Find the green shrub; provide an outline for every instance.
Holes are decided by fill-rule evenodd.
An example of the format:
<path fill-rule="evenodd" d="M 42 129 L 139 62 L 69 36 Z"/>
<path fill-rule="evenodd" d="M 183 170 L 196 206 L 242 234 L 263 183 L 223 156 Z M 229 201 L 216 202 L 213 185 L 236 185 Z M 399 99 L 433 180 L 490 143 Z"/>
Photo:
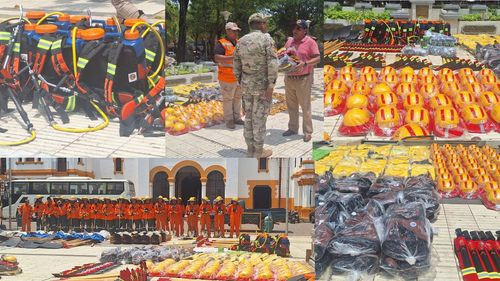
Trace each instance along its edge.
<path fill-rule="evenodd" d="M 463 21 L 478 21 L 482 20 L 482 18 L 480 14 L 469 14 L 467 15 L 463 15 L 461 19 Z"/>
<path fill-rule="evenodd" d="M 366 19 L 379 20 L 390 20 L 390 12 L 377 13 L 370 11 L 343 11 L 337 8 L 328 8 L 324 13 L 326 19 L 333 19 L 331 20 L 341 19 L 346 20 L 350 22 L 357 22 L 362 21 Z"/>

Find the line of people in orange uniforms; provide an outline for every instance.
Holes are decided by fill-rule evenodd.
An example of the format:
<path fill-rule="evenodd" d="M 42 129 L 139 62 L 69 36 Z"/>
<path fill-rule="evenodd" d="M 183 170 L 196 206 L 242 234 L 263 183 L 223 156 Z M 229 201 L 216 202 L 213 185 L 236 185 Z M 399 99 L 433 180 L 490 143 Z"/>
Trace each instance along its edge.
<path fill-rule="evenodd" d="M 225 237 L 224 222 L 225 214 L 229 215 L 230 237 L 235 233 L 237 238 L 240 232 L 243 209 L 239 204 L 237 198 L 233 198 L 227 207 L 224 203 L 223 197 L 219 196 L 211 203 L 207 197 L 202 198 L 202 203 L 198 205 L 195 197 L 189 198 L 188 203 L 185 207 L 181 200 L 174 197 L 170 199 L 159 197 L 155 200 L 148 198 L 133 198 L 129 200 L 125 198 L 112 199 L 108 198 L 79 198 L 71 197 L 67 198 L 61 197 L 54 198 L 48 197 L 44 202 L 42 196 L 37 197 L 32 207 L 28 199 L 18 207 L 18 217 L 23 231 L 31 231 L 31 221 L 33 217 L 36 221 L 36 230 L 55 231 L 59 230 L 68 231 L 98 231 L 104 229 L 111 232 L 124 231 L 162 230 L 171 232 L 177 236 L 197 236 L 202 233 L 210 238 L 212 231 L 216 237 Z M 184 219 L 186 219 L 188 228 L 185 234 Z"/>

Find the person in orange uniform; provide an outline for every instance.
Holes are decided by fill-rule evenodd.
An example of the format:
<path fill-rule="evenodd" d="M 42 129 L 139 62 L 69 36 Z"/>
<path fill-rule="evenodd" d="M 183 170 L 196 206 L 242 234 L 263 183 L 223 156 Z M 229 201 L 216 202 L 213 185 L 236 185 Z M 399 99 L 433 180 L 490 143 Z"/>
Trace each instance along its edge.
<path fill-rule="evenodd" d="M 151 231 L 155 229 L 155 220 L 154 205 L 151 199 L 152 198 L 146 197 L 144 201 L 143 214 L 143 218 L 146 230 Z M 147 227 L 146 225 L 147 222 Z"/>
<path fill-rule="evenodd" d="M 193 235 L 194 237 L 198 236 L 198 220 L 199 208 L 197 204 L 196 203 L 196 198 L 194 197 L 190 197 L 188 201 L 188 205 L 187 205 L 185 210 L 187 218 L 188 226 L 188 235 Z"/>
<path fill-rule="evenodd" d="M 225 234 L 224 225 L 224 221 L 225 215 L 227 212 L 227 210 L 222 197 L 218 196 L 214 201 L 213 211 L 214 215 L 214 236 L 220 237 L 224 238 Z"/>
<path fill-rule="evenodd" d="M 80 208 L 80 228 L 82 232 L 85 231 L 89 231 L 90 223 L 90 207 L 89 200 L 86 198 L 82 198 Z"/>
<path fill-rule="evenodd" d="M 89 208 L 90 212 L 89 218 L 91 222 L 91 227 L 90 225 L 91 231 L 96 231 L 97 229 L 98 204 L 98 200 L 95 198 L 91 199 L 91 200 Z"/>
<path fill-rule="evenodd" d="M 180 237 L 184 235 L 184 222 L 183 218 L 184 214 L 184 207 L 174 196 L 171 201 L 172 203 L 172 207 L 171 207 L 174 224 L 175 233 L 177 237 Z"/>
<path fill-rule="evenodd" d="M 68 232 L 71 226 L 71 222 L 70 217 L 71 217 L 70 212 L 71 212 L 71 208 L 72 202 L 71 204 L 70 199 L 63 199 L 62 202 L 61 208 L 60 208 L 61 228 L 64 232 Z"/>
<path fill-rule="evenodd" d="M 69 201 L 66 206 L 67 208 L 67 213 L 68 223 L 69 229 L 76 231 L 76 229 L 79 225 L 79 204 L 77 200 L 76 200 L 74 196 L 71 196 Z"/>
<path fill-rule="evenodd" d="M 220 91 L 222 96 L 223 102 L 224 120 L 227 128 L 231 129 L 235 129 L 235 125 L 243 125 L 244 123 L 241 118 L 241 110 L 242 98 L 237 79 L 233 71 L 233 55 L 237 42 L 240 29 L 235 22 L 228 22 L 225 26 L 226 34 L 226 38 L 222 38 L 217 41 L 214 52 L 215 54 L 214 58 L 216 63 L 218 64 L 218 78 L 220 85 Z"/>
<path fill-rule="evenodd" d="M 97 209 L 96 218 L 96 230 L 99 231 L 103 229 L 104 229 L 105 225 L 104 219 L 105 217 L 105 207 L 106 203 L 105 200 L 99 198 L 96 205 L 96 211 Z"/>
<path fill-rule="evenodd" d="M 162 224 L 163 222 L 163 228 L 162 230 L 166 231 L 170 231 L 169 220 L 170 220 L 171 212 L 170 200 L 166 197 L 164 199 L 163 197 L 164 205 L 163 203 L 164 209 L 164 214 Z"/>
<path fill-rule="evenodd" d="M 123 206 L 124 217 L 123 230 L 128 231 L 132 231 L 133 229 L 132 216 L 133 218 L 132 211 L 132 206 L 129 200 L 128 199 L 124 199 L 124 208 Z"/>
<path fill-rule="evenodd" d="M 200 226 L 201 228 L 200 231 L 202 235 L 206 230 L 206 235 L 209 239 L 210 238 L 211 230 L 211 222 L 210 215 L 212 212 L 212 206 L 210 202 L 209 203 L 209 198 L 205 196 L 205 197 L 202 198 L 202 203 L 199 208 Z"/>
<path fill-rule="evenodd" d="M 45 210 L 46 206 L 43 201 L 43 196 L 37 194 L 36 198 L 33 209 L 34 209 L 35 216 L 36 220 L 36 230 L 39 231 L 44 229 L 45 227 Z"/>
<path fill-rule="evenodd" d="M 108 206 L 107 207 L 107 230 L 112 232 L 116 231 L 116 228 L 118 224 L 118 220 L 117 205 L 118 207 L 117 201 L 114 197 L 113 199 L 111 199 Z"/>
<path fill-rule="evenodd" d="M 135 226 L 134 230 L 137 231 L 142 231 L 142 230 L 144 226 L 144 222 L 142 218 L 143 216 L 143 203 L 141 199 L 137 198 L 133 201 L 135 201 L 132 205 L 132 218 L 134 222 Z"/>
<path fill-rule="evenodd" d="M 55 230 L 55 226 L 56 224 L 54 215 L 55 205 L 56 207 L 55 203 L 50 196 L 49 196 L 44 204 L 45 206 L 44 211 L 44 215 L 46 219 L 46 231 L 48 231 Z"/>
<path fill-rule="evenodd" d="M 173 233 L 175 233 L 175 225 L 176 227 L 175 220 L 175 211 L 176 199 L 175 197 L 171 197 L 169 201 L 169 207 L 170 211 L 168 215 L 169 215 L 170 228 Z"/>
<path fill-rule="evenodd" d="M 30 204 L 29 199 L 26 198 L 24 202 L 20 207 L 19 209 L 21 217 L 21 221 L 22 229 L 23 232 L 31 232 L 31 220 L 33 213 L 33 208 Z"/>
<path fill-rule="evenodd" d="M 236 237 L 239 237 L 240 233 L 241 221 L 243 210 L 243 208 L 239 205 L 238 200 L 239 199 L 235 197 L 231 199 L 231 203 L 228 208 L 227 211 L 230 217 L 230 238 L 233 238 L 233 233 L 235 232 L 236 233 Z"/>
<path fill-rule="evenodd" d="M 154 204 L 155 223 L 156 229 L 156 230 L 160 231 L 164 229 L 165 205 L 164 207 L 164 201 L 162 196 L 159 196 Z"/>

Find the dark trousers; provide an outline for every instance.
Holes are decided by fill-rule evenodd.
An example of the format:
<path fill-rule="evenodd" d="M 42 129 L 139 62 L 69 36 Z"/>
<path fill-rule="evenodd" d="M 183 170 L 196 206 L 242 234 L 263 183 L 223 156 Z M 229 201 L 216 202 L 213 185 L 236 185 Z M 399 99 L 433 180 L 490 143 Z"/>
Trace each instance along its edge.
<path fill-rule="evenodd" d="M 36 229 L 37 231 L 42 230 L 43 230 L 42 218 L 41 217 L 37 217 L 36 220 Z"/>

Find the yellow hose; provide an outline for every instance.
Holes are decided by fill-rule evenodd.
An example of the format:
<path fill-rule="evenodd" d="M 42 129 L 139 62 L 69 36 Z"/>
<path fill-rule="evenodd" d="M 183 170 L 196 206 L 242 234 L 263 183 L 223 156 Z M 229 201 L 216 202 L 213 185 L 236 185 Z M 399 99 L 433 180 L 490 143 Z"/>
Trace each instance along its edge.
<path fill-rule="evenodd" d="M 79 133 L 92 132 L 97 131 L 103 129 L 109 125 L 109 120 L 106 114 L 92 101 L 90 101 L 91 105 L 95 108 L 104 120 L 104 122 L 95 127 L 81 128 L 77 128 L 63 127 L 57 124 L 57 123 L 52 125 L 53 128 L 59 131 L 69 132 L 74 133 Z"/>
<path fill-rule="evenodd" d="M 162 70 L 164 62 L 165 54 L 165 48 L 163 43 L 163 39 L 162 39 L 160 34 L 154 29 L 154 27 L 149 24 L 145 22 L 136 22 L 132 27 L 130 32 L 134 32 L 138 25 L 145 25 L 149 28 L 148 29 L 152 31 L 160 44 L 161 52 L 161 57 L 160 62 L 156 71 L 152 74 L 148 76 L 148 80 L 153 87 L 154 83 L 152 79 L 153 78 L 160 74 Z"/>
<path fill-rule="evenodd" d="M 54 12 L 50 13 L 41 18 L 36 24 L 37 25 L 39 25 L 45 20 L 49 17 L 55 15 L 64 15 L 64 13 L 60 12 Z"/>
<path fill-rule="evenodd" d="M 117 17 L 114 15 L 112 16 L 114 17 L 112 17 L 117 27 L 119 33 L 121 34 L 122 32 L 121 26 L 119 21 Z"/>
<path fill-rule="evenodd" d="M 103 118 L 104 122 L 95 127 L 81 128 L 77 128 L 63 127 L 55 123 L 51 125 L 55 130 L 67 132 L 77 133 L 81 133 L 97 131 L 103 129 L 109 125 L 109 120 L 106 114 L 92 101 L 90 101 L 91 104 L 97 111 L 101 116 Z M 76 43 L 76 39 L 77 27 L 72 29 L 72 47 L 73 63 L 75 78 L 77 75 L 77 64 Z"/>
<path fill-rule="evenodd" d="M 151 25 L 151 27 L 155 27 L 157 25 L 161 23 L 166 23 L 165 20 L 160 20 L 156 22 Z M 143 38 L 148 34 L 151 29 L 148 28 L 142 35 Z"/>
<path fill-rule="evenodd" d="M 0 142 L 0 146 L 15 146 L 19 145 L 26 144 L 32 141 L 36 138 L 36 134 L 35 130 L 31 130 L 30 132 L 31 136 L 21 140 L 12 142 Z"/>
<path fill-rule="evenodd" d="M 18 19 L 20 18 L 18 17 L 12 17 L 7 19 L 6 19 L 0 22 L 1 23 L 3 23 L 11 20 Z M 29 23 L 30 24 L 31 24 L 31 20 L 30 22 L 29 19 L 23 17 L 23 20 Z"/>

